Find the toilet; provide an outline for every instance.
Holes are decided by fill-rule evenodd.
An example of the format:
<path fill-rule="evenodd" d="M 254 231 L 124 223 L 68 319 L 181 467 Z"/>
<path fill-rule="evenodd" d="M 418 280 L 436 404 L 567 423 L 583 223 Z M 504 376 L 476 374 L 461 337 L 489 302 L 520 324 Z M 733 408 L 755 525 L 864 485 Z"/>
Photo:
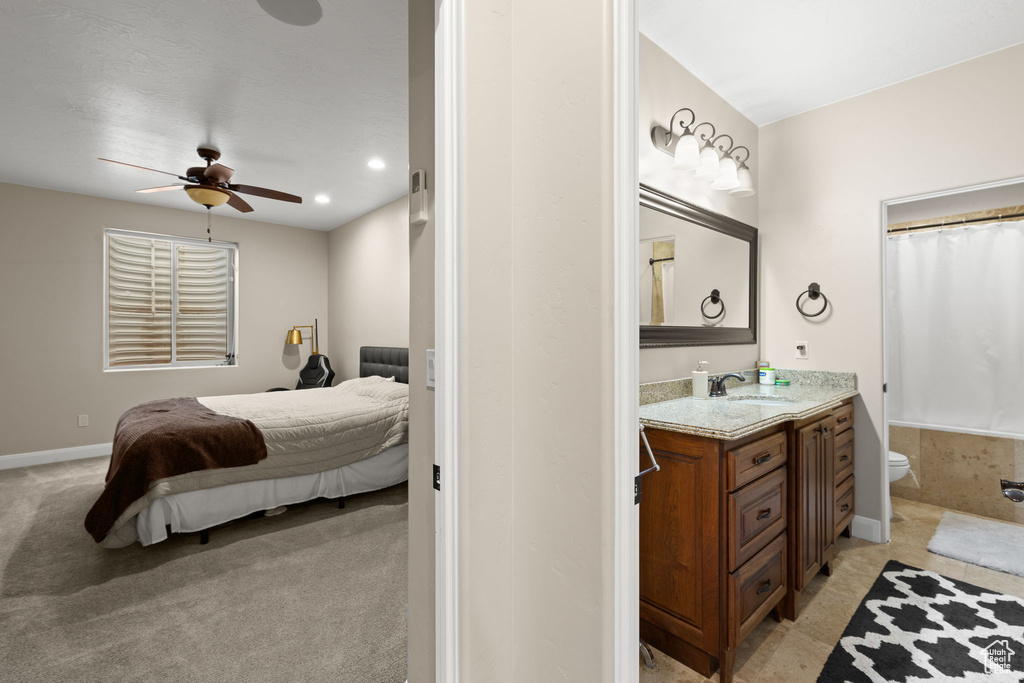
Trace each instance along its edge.
<path fill-rule="evenodd" d="M 906 455 L 893 451 L 889 451 L 888 457 L 889 471 L 889 479 L 890 483 L 901 479 L 907 475 L 910 470 L 909 460 Z"/>
<path fill-rule="evenodd" d="M 890 484 L 906 476 L 910 471 L 909 459 L 903 454 L 893 451 L 889 451 L 888 455 L 889 475 Z M 891 519 L 893 515 L 891 500 L 891 495 L 890 493 L 889 510 L 889 518 Z"/>

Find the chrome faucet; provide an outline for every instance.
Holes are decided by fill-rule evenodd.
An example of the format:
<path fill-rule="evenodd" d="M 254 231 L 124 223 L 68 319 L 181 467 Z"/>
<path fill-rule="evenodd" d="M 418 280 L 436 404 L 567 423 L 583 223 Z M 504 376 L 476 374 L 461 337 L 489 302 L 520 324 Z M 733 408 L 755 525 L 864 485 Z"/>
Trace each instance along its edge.
<path fill-rule="evenodd" d="M 1014 482 L 1003 479 L 1001 479 L 1001 483 L 1002 493 L 1004 497 L 1016 503 L 1024 502 L 1024 482 Z"/>
<path fill-rule="evenodd" d="M 727 395 L 725 383 L 728 378 L 735 378 L 743 382 L 746 378 L 742 375 L 735 373 L 729 373 L 722 375 L 714 376 L 709 378 L 709 397 L 723 397 Z"/>

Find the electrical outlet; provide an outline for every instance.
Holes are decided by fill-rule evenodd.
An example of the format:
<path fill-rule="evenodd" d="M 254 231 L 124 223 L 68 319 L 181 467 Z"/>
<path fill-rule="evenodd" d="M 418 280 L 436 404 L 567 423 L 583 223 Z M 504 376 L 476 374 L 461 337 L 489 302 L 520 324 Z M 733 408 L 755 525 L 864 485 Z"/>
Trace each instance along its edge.
<path fill-rule="evenodd" d="M 89 423 L 89 415 L 78 415 L 78 427 L 87 427 Z"/>
<path fill-rule="evenodd" d="M 796 341 L 795 344 L 796 351 L 795 358 L 805 360 L 809 358 L 808 341 Z"/>

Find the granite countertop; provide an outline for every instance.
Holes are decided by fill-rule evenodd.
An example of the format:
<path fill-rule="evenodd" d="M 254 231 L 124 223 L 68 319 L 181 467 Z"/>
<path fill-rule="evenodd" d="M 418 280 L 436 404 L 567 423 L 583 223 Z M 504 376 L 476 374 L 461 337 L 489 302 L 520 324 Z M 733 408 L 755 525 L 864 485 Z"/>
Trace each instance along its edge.
<path fill-rule="evenodd" d="M 691 396 L 642 405 L 639 410 L 640 422 L 648 427 L 724 440 L 734 440 L 787 421 L 804 419 L 836 407 L 843 401 L 859 394 L 855 387 L 824 383 L 779 386 L 745 383 L 729 388 L 727 397 L 696 399 Z M 743 399 L 763 400 L 762 404 L 741 403 Z"/>

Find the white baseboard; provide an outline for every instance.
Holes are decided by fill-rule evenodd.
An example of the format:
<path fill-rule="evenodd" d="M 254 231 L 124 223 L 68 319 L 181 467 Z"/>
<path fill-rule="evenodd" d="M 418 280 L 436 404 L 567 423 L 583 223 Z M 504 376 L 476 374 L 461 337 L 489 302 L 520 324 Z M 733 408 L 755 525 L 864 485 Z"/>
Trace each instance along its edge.
<path fill-rule="evenodd" d="M 857 515 L 855 515 L 851 522 L 851 532 L 852 536 L 877 543 L 881 543 L 881 521 Z"/>
<path fill-rule="evenodd" d="M 109 456 L 112 451 L 112 443 L 90 445 L 0 456 L 0 470 L 88 458 L 102 456 Z"/>

